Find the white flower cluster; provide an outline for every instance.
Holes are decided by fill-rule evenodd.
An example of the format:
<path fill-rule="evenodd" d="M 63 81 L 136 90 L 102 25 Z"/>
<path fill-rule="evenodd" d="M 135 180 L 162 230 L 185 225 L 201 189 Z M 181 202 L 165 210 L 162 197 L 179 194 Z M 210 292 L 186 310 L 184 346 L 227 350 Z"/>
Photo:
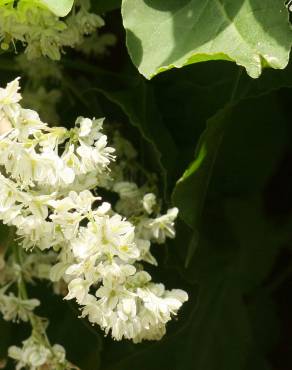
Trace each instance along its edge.
<path fill-rule="evenodd" d="M 81 44 L 84 40 L 86 35 L 91 35 L 99 28 L 105 24 L 102 18 L 96 14 L 89 12 L 90 6 L 90 2 L 86 0 L 79 0 L 74 6 L 74 12 L 63 20 L 61 20 L 49 10 L 43 7 L 39 6 L 37 2 L 25 0 L 11 1 L 8 0 L 0 3 L 0 36 L 1 48 L 5 50 L 9 48 L 10 44 L 15 44 L 16 41 L 20 41 L 25 47 L 25 52 L 29 60 L 43 55 L 55 60 L 59 60 L 64 47 L 74 47 Z"/>
<path fill-rule="evenodd" d="M 25 369 L 35 370 L 44 369 L 61 370 L 78 369 L 78 368 L 67 363 L 66 358 L 66 353 L 64 349 L 61 345 L 57 344 L 51 346 L 47 346 L 46 343 L 41 343 L 41 340 L 33 335 L 23 342 L 23 347 L 12 346 L 9 348 L 8 355 L 13 359 L 17 361 L 16 370 Z"/>
<path fill-rule="evenodd" d="M 51 269 L 50 276 L 53 281 L 64 280 L 68 285 L 68 293 L 64 299 L 75 299 L 81 307 L 81 317 L 87 316 L 91 324 L 97 324 L 115 339 L 119 340 L 125 338 L 138 342 L 144 339 L 159 339 L 164 335 L 166 324 L 187 299 L 187 294 L 181 290 L 166 290 L 163 284 L 153 283 L 149 274 L 143 269 L 140 261 L 156 262 L 150 251 L 151 242 L 163 243 L 167 237 L 175 237 L 174 224 L 178 211 L 175 207 L 160 215 L 155 209 L 159 210 L 155 195 L 150 192 L 141 197 L 141 191 L 135 184 L 119 180 L 113 181 L 114 174 L 109 172 L 109 163 L 114 160 L 114 149 L 107 145 L 107 136 L 102 133 L 102 121 L 79 117 L 74 128 L 70 130 L 60 127 L 51 128 L 42 122 L 35 111 L 22 108 L 20 104 L 19 83 L 17 78 L 0 91 L 0 169 L 0 218 L 5 224 L 15 227 L 25 249 L 30 250 L 37 246 L 42 251 L 52 248 L 58 255 L 58 262 Z M 120 199 L 116 207 L 127 219 L 113 209 L 110 203 L 102 201 L 101 197 L 89 190 L 104 186 L 119 193 Z"/>

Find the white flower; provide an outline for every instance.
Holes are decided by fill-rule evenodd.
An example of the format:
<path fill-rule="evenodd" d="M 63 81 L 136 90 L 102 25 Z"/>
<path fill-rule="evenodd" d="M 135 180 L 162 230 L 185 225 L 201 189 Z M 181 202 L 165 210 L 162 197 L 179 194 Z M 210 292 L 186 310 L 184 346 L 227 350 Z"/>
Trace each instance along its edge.
<path fill-rule="evenodd" d="M 48 208 L 49 202 L 53 199 L 55 194 L 51 194 L 49 195 L 31 196 L 27 201 L 28 206 L 33 215 L 34 215 L 40 218 L 45 219 L 48 217 Z"/>
<path fill-rule="evenodd" d="M 80 174 L 81 172 L 81 161 L 75 152 L 75 148 L 73 144 L 72 144 L 68 146 L 67 151 L 66 149 L 62 155 L 62 159 L 67 167 L 73 169 L 76 174 Z"/>
<path fill-rule="evenodd" d="M 91 119 L 82 117 L 78 117 L 80 118 L 77 118 L 76 123 L 80 125 L 79 137 L 83 138 L 84 137 L 89 136 L 89 135 L 91 132 L 92 127 L 93 123 Z"/>
<path fill-rule="evenodd" d="M 143 239 L 136 237 L 135 239 L 135 243 L 140 252 L 140 256 L 139 259 L 154 265 L 157 265 L 157 262 L 155 258 L 151 253 L 150 251 L 151 243 L 148 239 Z"/>
<path fill-rule="evenodd" d="M 54 282 L 56 282 L 60 280 L 65 273 L 65 272 L 71 265 L 68 263 L 60 262 L 51 267 L 50 272 L 50 280 Z"/>
<path fill-rule="evenodd" d="M 76 278 L 71 281 L 68 286 L 68 290 L 69 290 L 68 294 L 64 297 L 64 299 L 69 300 L 75 298 L 78 303 L 82 305 L 86 302 L 86 299 L 88 295 L 88 291 L 90 286 L 89 282 L 85 280 L 80 278 Z"/>
<path fill-rule="evenodd" d="M 0 109 L 3 108 L 3 105 L 15 104 L 19 102 L 21 99 L 21 95 L 17 92 L 20 88 L 19 83 L 19 77 L 13 81 L 7 84 L 6 88 L 0 88 Z"/>
<path fill-rule="evenodd" d="M 105 279 L 102 286 L 95 293 L 96 297 L 100 298 L 101 299 L 97 302 L 100 304 L 104 306 L 105 310 L 113 310 L 117 305 L 121 296 L 125 293 L 123 288 L 119 286 L 114 286 L 110 280 Z"/>
<path fill-rule="evenodd" d="M 18 321 L 20 320 L 25 321 L 29 321 L 29 316 L 34 309 L 40 304 L 39 300 L 35 299 L 31 299 L 23 300 L 17 297 L 13 293 L 9 293 L 7 296 L 3 291 L 0 290 L 0 311 L 2 314 L 4 319 L 8 321 Z"/>
<path fill-rule="evenodd" d="M 50 214 L 50 219 L 54 222 L 52 223 L 57 229 L 61 230 L 61 231 L 63 235 L 66 240 L 70 240 L 74 239 L 77 235 L 79 231 L 79 225 L 83 218 L 82 214 L 78 212 L 65 212 L 61 213 L 55 213 L 51 215 Z"/>
<path fill-rule="evenodd" d="M 14 120 L 13 125 L 14 128 L 17 129 L 18 133 L 19 140 L 24 140 L 35 133 L 39 131 L 39 130 L 46 129 L 46 124 L 45 124 L 41 121 L 39 116 L 38 113 L 32 110 L 28 109 L 22 109 L 18 120 Z"/>
<path fill-rule="evenodd" d="M 105 169 L 106 169 L 110 162 L 114 157 L 112 154 L 114 151 L 114 149 L 110 147 L 107 147 L 107 137 L 103 134 L 95 143 L 93 147 L 86 144 L 80 140 L 80 145 L 76 151 L 80 157 L 81 165 L 81 169 L 83 173 L 90 172 L 96 170 L 101 173 Z"/>
<path fill-rule="evenodd" d="M 111 209 L 111 204 L 107 202 L 104 202 L 92 213 L 96 216 L 102 216 L 108 214 Z"/>
<path fill-rule="evenodd" d="M 93 255 L 85 259 L 81 262 L 77 264 L 73 264 L 68 267 L 65 272 L 66 275 L 79 276 L 84 276 L 85 280 L 89 282 L 90 283 L 95 283 L 100 279 L 100 275 L 98 270 L 96 266 L 97 255 Z"/>
<path fill-rule="evenodd" d="M 139 271 L 134 275 L 128 278 L 127 280 L 127 284 L 129 287 L 129 288 L 133 289 L 144 286 L 151 281 L 151 278 L 150 274 L 145 271 Z"/>
<path fill-rule="evenodd" d="M 17 189 L 17 188 L 13 182 L 8 180 L 3 176 L 0 173 L 0 208 L 1 212 L 3 212 L 15 205 L 16 201 L 20 201 L 21 200 L 20 195 Z"/>
<path fill-rule="evenodd" d="M 140 253 L 134 242 L 135 234 L 133 225 L 127 221 L 123 220 L 121 216 L 117 214 L 111 217 L 106 216 L 102 218 L 96 219 L 98 223 L 100 230 L 100 237 L 99 242 L 102 246 L 104 250 L 118 256 L 123 260 L 127 261 L 129 259 L 137 259 Z"/>
<path fill-rule="evenodd" d="M 49 132 L 35 132 L 34 135 L 35 138 L 42 149 L 42 151 L 53 150 L 60 144 L 62 144 L 66 139 L 68 135 L 68 134 L 67 130 L 63 127 L 58 127 L 48 128 L 48 126 L 45 130 Z"/>
<path fill-rule="evenodd" d="M 97 269 L 100 275 L 105 279 L 113 281 L 116 284 L 124 284 L 128 277 L 134 275 L 136 271 L 136 269 L 133 265 L 121 263 L 117 257 L 113 262 L 109 263 L 100 263 L 97 267 Z"/>
<path fill-rule="evenodd" d="M 83 213 L 87 213 L 91 210 L 91 206 L 94 201 L 101 198 L 95 197 L 94 197 L 92 193 L 89 190 L 85 190 L 79 193 L 79 194 L 74 191 L 70 191 L 67 197 L 61 198 L 63 199 L 57 200 L 54 199 L 48 203 L 48 204 L 54 208 L 56 213 L 65 213 L 71 210 L 75 209 Z"/>
<path fill-rule="evenodd" d="M 132 298 L 124 298 L 126 299 L 122 299 L 121 301 L 118 305 L 118 313 L 119 317 L 123 320 L 128 320 L 129 318 L 133 318 L 136 316 L 137 310 L 136 299 Z"/>
<path fill-rule="evenodd" d="M 66 185 L 71 184 L 75 178 L 75 174 L 73 170 L 65 165 L 61 158 L 57 155 L 55 151 L 48 149 L 34 158 L 36 165 L 34 176 L 34 181 L 35 181 L 41 184 L 48 184 L 54 186 L 58 186 L 59 184 Z"/>
<path fill-rule="evenodd" d="M 158 217 L 154 219 L 149 222 L 149 228 L 150 228 L 153 235 L 153 238 L 159 243 L 164 243 L 166 238 L 167 237 L 174 238 L 175 236 L 174 221 L 176 218 L 178 213 L 178 209 L 176 207 L 169 209 L 166 214 Z"/>
<path fill-rule="evenodd" d="M 90 295 L 87 298 L 86 305 L 83 307 L 81 317 L 85 317 L 88 316 L 88 320 L 93 324 L 97 324 L 103 326 L 103 327 L 107 325 L 106 323 L 106 319 L 104 318 L 102 308 L 98 305 L 98 301 L 94 296 Z"/>
<path fill-rule="evenodd" d="M 79 233 L 77 238 L 75 238 L 71 241 L 71 245 L 72 251 L 75 257 L 81 259 L 85 259 L 96 253 L 101 252 L 97 240 L 98 240 L 96 235 L 93 228 L 92 230 L 89 223 L 89 227 L 85 228 L 86 227 L 82 227 L 79 229 Z"/>
<path fill-rule="evenodd" d="M 45 220 L 34 215 L 29 215 L 24 217 L 22 216 L 10 222 L 17 227 L 17 234 L 28 238 L 26 238 L 27 243 L 23 242 L 23 248 L 28 249 L 33 248 L 36 244 L 41 250 L 46 249 L 51 247 L 53 243 L 53 232 L 54 226 L 52 223 L 45 221 Z"/>
<path fill-rule="evenodd" d="M 144 209 L 145 209 L 148 214 L 151 214 L 153 212 L 153 208 L 156 204 L 156 198 L 155 194 L 151 193 L 146 193 L 148 194 L 145 194 L 142 201 Z"/>

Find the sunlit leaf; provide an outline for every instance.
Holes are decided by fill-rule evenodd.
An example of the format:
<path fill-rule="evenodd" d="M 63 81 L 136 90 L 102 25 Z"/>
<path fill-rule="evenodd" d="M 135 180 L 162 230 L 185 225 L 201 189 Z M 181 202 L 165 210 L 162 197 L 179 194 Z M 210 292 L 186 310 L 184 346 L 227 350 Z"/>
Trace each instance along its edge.
<path fill-rule="evenodd" d="M 74 1 L 75 0 L 38 0 L 38 2 L 45 6 L 47 8 L 56 15 L 60 17 L 64 17 L 65 16 L 71 11 Z"/>
<path fill-rule="evenodd" d="M 179 68 L 185 65 L 205 61 L 222 59 L 232 61 L 246 68 L 248 74 L 252 77 L 258 77 L 264 67 L 283 68 L 287 65 L 291 46 L 292 34 L 288 21 L 288 15 L 282 0 L 235 0 L 229 1 L 211 0 L 185 0 L 181 1 L 173 0 L 124 0 L 122 10 L 124 26 L 127 31 L 127 44 L 130 55 L 134 63 L 146 78 L 150 78 L 161 72 L 175 67 Z"/>

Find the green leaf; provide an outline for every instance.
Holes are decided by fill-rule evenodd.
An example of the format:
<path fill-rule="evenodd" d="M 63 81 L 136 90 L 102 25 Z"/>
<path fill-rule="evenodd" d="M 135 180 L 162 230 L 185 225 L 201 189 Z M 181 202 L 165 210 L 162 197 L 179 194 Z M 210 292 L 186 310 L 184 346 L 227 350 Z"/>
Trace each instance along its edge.
<path fill-rule="evenodd" d="M 229 122 L 227 118 L 230 112 L 231 107 L 229 106 L 220 111 L 207 122 L 207 127 L 199 140 L 195 154 L 195 159 L 190 165 L 178 181 L 174 190 L 173 197 L 173 201 L 180 209 L 183 220 L 198 233 L 198 229 L 209 184 L 213 168 L 226 126 Z M 193 202 L 189 202 L 191 198 Z M 194 239 L 192 243 L 196 243 Z"/>
<path fill-rule="evenodd" d="M 287 65 L 291 46 L 292 34 L 283 0 L 224 0 L 185 0 L 181 1 L 173 0 L 123 0 L 122 7 L 123 22 L 127 33 L 127 45 L 131 58 L 142 74 L 148 79 L 161 72 L 175 67 L 179 68 L 185 65 L 205 61 L 222 59 L 232 61 L 246 68 L 248 74 L 255 78 L 261 74 L 263 67 L 282 69 Z"/>
<path fill-rule="evenodd" d="M 280 319 L 277 314 L 277 309 L 276 305 L 271 296 L 263 290 L 257 292 L 252 302 L 249 306 L 248 310 L 253 330 L 254 337 L 256 341 L 261 352 L 266 354 L 272 350 L 273 346 L 277 344 L 280 334 Z M 249 370 L 248 368 L 245 370 Z"/>
<path fill-rule="evenodd" d="M 247 99 L 235 105 L 227 123 L 223 139 L 216 160 L 209 189 L 210 194 L 218 194 L 229 196 L 247 195 L 256 192 L 261 192 L 266 187 L 290 145 L 290 121 L 283 113 L 280 108 L 279 94 L 273 93 L 270 95 L 264 96 L 257 99 Z"/>
<path fill-rule="evenodd" d="M 210 205 L 208 214 L 204 215 L 204 226 L 197 250 L 196 256 L 187 270 L 188 280 L 200 285 L 200 293 L 197 301 L 197 305 L 190 316 L 191 320 L 186 325 L 187 329 L 180 338 L 183 342 L 183 349 L 179 350 L 179 366 L 173 368 L 177 370 L 207 369 L 211 370 L 226 369 L 253 369 L 264 370 L 271 369 L 264 357 L 276 342 L 278 333 L 277 327 L 278 323 L 273 302 L 270 296 L 260 289 L 261 284 L 270 272 L 280 245 L 279 240 L 285 235 L 282 224 L 278 231 L 263 212 L 260 194 L 240 199 L 236 198 L 214 204 Z M 177 337 L 176 343 L 180 342 Z"/>
<path fill-rule="evenodd" d="M 74 1 L 75 0 L 38 0 L 38 2 L 44 6 L 52 12 L 57 16 L 61 17 L 65 17 L 71 11 Z"/>
<path fill-rule="evenodd" d="M 272 95 L 264 98 L 247 100 L 233 107 L 229 106 L 219 112 L 207 122 L 207 126 L 198 143 L 194 160 L 178 181 L 173 193 L 173 200 L 180 210 L 180 216 L 194 231 L 193 238 L 190 244 L 186 262 L 187 266 L 195 251 L 199 240 L 202 215 L 204 210 L 207 193 L 215 194 L 246 194 L 261 190 L 273 172 L 279 160 L 288 146 L 288 124 L 285 118 L 279 114 L 277 101 Z M 274 127 L 277 121 L 277 133 L 276 138 Z M 257 118 L 261 116 L 261 121 Z"/>
<path fill-rule="evenodd" d="M 224 202 L 224 213 L 226 220 L 230 227 L 230 231 L 234 238 L 234 245 L 238 245 L 238 256 L 234 265 L 236 266 L 234 276 L 237 276 L 239 286 L 245 295 L 249 294 L 255 291 L 258 298 L 258 289 L 266 278 L 271 273 L 276 259 L 283 246 L 287 243 L 290 238 L 288 232 L 290 228 L 288 225 L 275 226 L 271 220 L 266 215 L 263 202 L 260 194 L 232 198 L 227 198 Z"/>
<path fill-rule="evenodd" d="M 234 285 L 230 278 L 222 279 L 222 276 L 212 276 L 210 282 L 201 284 L 201 292 L 198 299 L 198 304 L 194 312 L 192 321 L 188 327 L 188 331 L 181 339 L 184 344 L 179 354 L 179 364 L 175 370 L 224 370 L 228 369 L 237 370 L 245 369 L 246 358 L 251 349 L 252 343 L 251 329 L 248 316 L 242 300 L 240 292 Z"/>

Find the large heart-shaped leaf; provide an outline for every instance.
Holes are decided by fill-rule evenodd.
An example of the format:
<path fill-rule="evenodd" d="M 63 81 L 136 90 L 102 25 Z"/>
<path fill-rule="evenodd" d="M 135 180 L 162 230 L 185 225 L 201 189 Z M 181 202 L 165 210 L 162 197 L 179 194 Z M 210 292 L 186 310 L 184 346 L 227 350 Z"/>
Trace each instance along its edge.
<path fill-rule="evenodd" d="M 65 16 L 71 11 L 74 1 L 75 0 L 38 0 L 39 4 L 40 3 L 47 8 L 56 15 L 60 17 L 64 17 Z"/>
<path fill-rule="evenodd" d="M 282 69 L 287 65 L 291 46 L 292 34 L 288 21 L 288 15 L 282 0 L 183 0 L 123 0 L 122 10 L 124 26 L 127 31 L 127 44 L 129 52 L 134 63 L 146 78 L 150 78 L 162 71 L 175 67 L 179 68 L 186 65 L 203 61 L 221 59 L 233 61 L 239 65 L 244 66 L 250 76 L 256 78 L 261 74 L 262 68 L 268 66 L 274 68 Z"/>

